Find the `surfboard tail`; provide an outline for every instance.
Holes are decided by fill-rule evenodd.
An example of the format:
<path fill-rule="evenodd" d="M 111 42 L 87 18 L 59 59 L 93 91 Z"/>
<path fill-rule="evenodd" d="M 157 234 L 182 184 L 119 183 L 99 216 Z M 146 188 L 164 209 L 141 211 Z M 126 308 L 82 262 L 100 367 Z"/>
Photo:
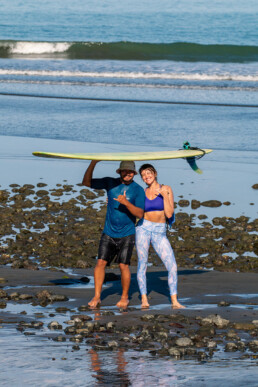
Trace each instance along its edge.
<path fill-rule="evenodd" d="M 196 158 L 194 157 L 189 157 L 191 158 L 186 158 L 187 163 L 190 165 L 190 166 L 196 173 L 201 174 L 203 173 L 201 169 L 197 166 L 196 162 Z"/>

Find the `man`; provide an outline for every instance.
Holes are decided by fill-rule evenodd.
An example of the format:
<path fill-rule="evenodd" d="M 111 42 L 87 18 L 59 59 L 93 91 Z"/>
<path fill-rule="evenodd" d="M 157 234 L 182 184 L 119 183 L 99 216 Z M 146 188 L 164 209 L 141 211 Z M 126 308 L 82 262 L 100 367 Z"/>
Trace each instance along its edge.
<path fill-rule="evenodd" d="M 120 268 L 121 273 L 122 295 L 120 300 L 116 305 L 120 308 L 126 308 L 129 302 L 128 297 L 131 275 L 129 267 L 131 257 L 135 242 L 135 226 L 136 218 L 142 218 L 144 213 L 144 208 L 145 194 L 143 188 L 133 181 L 134 177 L 137 174 L 134 161 L 122 161 L 119 168 L 116 172 L 121 176 L 117 178 L 108 177 L 97 179 L 92 178 L 94 169 L 98 161 L 93 160 L 86 171 L 82 183 L 84 185 L 96 189 L 106 189 L 108 198 L 107 211 L 104 229 L 99 245 L 98 260 L 94 271 L 95 295 L 88 305 L 93 308 L 97 307 L 100 303 L 101 291 L 105 276 L 105 267 L 111 263 L 115 256 Z"/>

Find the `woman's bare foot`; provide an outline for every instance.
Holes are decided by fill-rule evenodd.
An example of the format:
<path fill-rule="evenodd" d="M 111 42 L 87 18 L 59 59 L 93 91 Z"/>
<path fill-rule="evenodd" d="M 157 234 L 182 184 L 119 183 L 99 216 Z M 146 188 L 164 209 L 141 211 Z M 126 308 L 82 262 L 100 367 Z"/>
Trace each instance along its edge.
<path fill-rule="evenodd" d="M 141 307 L 142 309 L 146 309 L 149 308 L 150 304 L 149 306 L 148 300 L 146 295 L 142 295 L 142 299 L 141 300 L 142 302 Z"/>
<path fill-rule="evenodd" d="M 121 297 L 120 301 L 115 305 L 119 308 L 126 309 L 129 303 L 129 299 L 127 298 Z"/>
<path fill-rule="evenodd" d="M 177 302 L 172 303 L 172 308 L 174 309 L 178 309 L 185 308 L 185 306 L 184 306 L 177 301 Z"/>
<path fill-rule="evenodd" d="M 171 296 L 172 308 L 175 309 L 179 309 L 184 308 L 186 307 L 182 305 L 178 302 L 177 298 L 177 294 L 175 294 Z"/>
<path fill-rule="evenodd" d="M 100 306 L 101 302 L 100 298 L 98 297 L 93 297 L 93 298 L 88 304 L 88 306 L 92 308 L 96 308 Z"/>

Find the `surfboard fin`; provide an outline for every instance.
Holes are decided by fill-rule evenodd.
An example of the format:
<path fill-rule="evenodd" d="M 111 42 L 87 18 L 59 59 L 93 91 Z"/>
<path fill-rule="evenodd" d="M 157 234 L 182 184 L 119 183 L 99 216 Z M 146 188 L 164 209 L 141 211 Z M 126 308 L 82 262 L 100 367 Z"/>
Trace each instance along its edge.
<path fill-rule="evenodd" d="M 190 166 L 196 173 L 201 174 L 203 173 L 201 169 L 200 170 L 196 163 L 196 158 L 194 157 L 189 157 L 187 158 L 186 159 L 186 160 Z"/>

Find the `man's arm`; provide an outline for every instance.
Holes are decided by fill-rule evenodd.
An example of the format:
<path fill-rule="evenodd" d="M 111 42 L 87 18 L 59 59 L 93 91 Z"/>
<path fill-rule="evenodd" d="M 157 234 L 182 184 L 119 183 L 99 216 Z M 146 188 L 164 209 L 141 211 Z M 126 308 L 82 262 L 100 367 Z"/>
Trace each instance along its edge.
<path fill-rule="evenodd" d="M 144 214 L 144 210 L 142 208 L 138 207 L 137 207 L 131 203 L 126 199 L 126 192 L 125 190 L 123 195 L 120 195 L 116 198 L 113 199 L 124 205 L 129 210 L 132 215 L 140 219 L 142 218 Z"/>
<path fill-rule="evenodd" d="M 91 187 L 91 182 L 94 169 L 96 165 L 99 161 L 97 160 L 92 160 L 85 173 L 82 182 L 82 184 L 88 187 Z"/>

